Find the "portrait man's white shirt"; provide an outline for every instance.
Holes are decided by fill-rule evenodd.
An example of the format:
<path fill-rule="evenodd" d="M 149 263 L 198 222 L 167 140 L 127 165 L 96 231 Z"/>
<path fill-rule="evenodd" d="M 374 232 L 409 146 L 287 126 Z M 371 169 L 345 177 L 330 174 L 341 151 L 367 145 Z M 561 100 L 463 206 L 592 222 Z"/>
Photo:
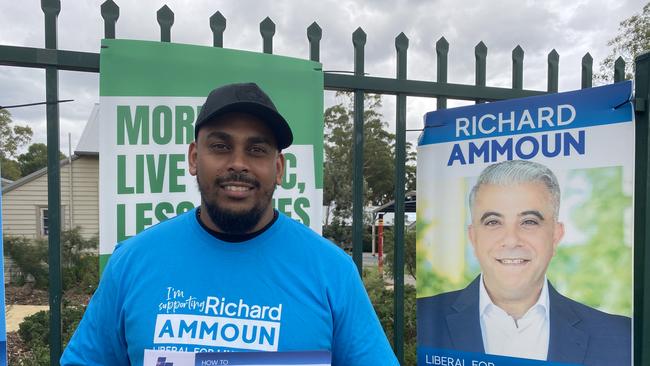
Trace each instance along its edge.
<path fill-rule="evenodd" d="M 479 310 L 481 331 L 485 350 L 487 354 L 542 360 L 547 360 L 550 330 L 549 293 L 546 279 L 541 292 L 537 301 L 520 319 L 516 320 L 492 302 L 485 287 L 482 276 L 481 275 L 479 298 Z"/>

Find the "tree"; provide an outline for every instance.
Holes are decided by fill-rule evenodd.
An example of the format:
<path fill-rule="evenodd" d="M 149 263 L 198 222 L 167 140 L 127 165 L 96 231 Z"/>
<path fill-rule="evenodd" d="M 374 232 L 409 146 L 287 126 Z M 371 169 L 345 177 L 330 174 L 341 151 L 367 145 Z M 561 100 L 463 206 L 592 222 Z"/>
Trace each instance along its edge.
<path fill-rule="evenodd" d="M 21 174 L 17 162 L 13 159 L 18 149 L 30 141 L 33 133 L 30 127 L 26 126 L 12 126 L 11 114 L 5 109 L 0 109 L 0 160 L 2 173 L 2 177 L 13 180 L 20 178 Z"/>
<path fill-rule="evenodd" d="M 647 3 L 640 14 L 636 14 L 626 19 L 619 23 L 619 33 L 607 43 L 611 48 L 611 52 L 603 61 L 600 66 L 600 72 L 596 75 L 596 79 L 602 83 L 610 83 L 613 79 L 614 64 L 619 56 L 625 61 L 625 79 L 632 79 L 634 72 L 634 58 L 642 52 L 650 49 L 650 3 Z"/>
<path fill-rule="evenodd" d="M 406 273 L 415 278 L 417 274 L 416 271 L 416 227 L 410 227 L 405 230 L 404 235 L 404 262 Z M 390 230 L 384 229 L 384 240 L 383 238 L 385 258 L 384 261 L 388 273 L 392 275 L 393 273 L 394 251 L 394 231 L 391 227 Z"/>
<path fill-rule="evenodd" d="M 21 178 L 21 173 L 20 166 L 18 162 L 14 160 L 5 158 L 0 156 L 0 162 L 1 166 L 0 168 L 2 173 L 2 177 L 6 179 L 13 180 L 11 181 Z"/>
<path fill-rule="evenodd" d="M 350 219 L 352 215 L 353 145 L 353 113 L 352 95 L 348 93 L 337 93 L 337 98 L 344 98 L 343 102 L 328 108 L 325 112 L 325 128 L 324 203 L 327 207 L 326 224 L 323 234 L 339 244 L 351 242 Z M 388 125 L 379 111 L 382 104 L 381 95 L 366 95 L 364 102 L 364 155 L 363 171 L 364 181 L 364 205 L 381 205 L 393 199 L 394 195 L 395 160 L 395 135 L 386 130 Z M 407 190 L 415 188 L 415 175 L 414 156 L 411 152 L 407 157 Z M 363 221 L 370 221 L 370 216 Z"/>
<path fill-rule="evenodd" d="M 38 170 L 47 166 L 47 145 L 40 143 L 34 143 L 28 147 L 28 151 L 18 156 L 17 160 L 19 165 L 22 176 L 26 176 Z M 59 160 L 65 158 L 65 155 L 59 150 Z"/>

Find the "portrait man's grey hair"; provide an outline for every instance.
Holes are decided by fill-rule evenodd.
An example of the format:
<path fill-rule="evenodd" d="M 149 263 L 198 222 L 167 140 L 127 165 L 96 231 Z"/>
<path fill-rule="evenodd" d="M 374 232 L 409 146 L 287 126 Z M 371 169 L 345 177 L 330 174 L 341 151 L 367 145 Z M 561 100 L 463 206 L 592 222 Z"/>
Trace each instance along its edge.
<path fill-rule="evenodd" d="M 556 176 L 549 168 L 542 164 L 530 161 L 518 160 L 511 160 L 498 163 L 489 166 L 481 172 L 476 183 L 472 189 L 469 198 L 470 210 L 473 210 L 477 193 L 480 187 L 488 184 L 505 186 L 509 185 L 527 183 L 542 183 L 548 190 L 551 196 L 553 208 L 553 212 L 557 221 L 559 216 L 560 198 L 560 188 Z"/>

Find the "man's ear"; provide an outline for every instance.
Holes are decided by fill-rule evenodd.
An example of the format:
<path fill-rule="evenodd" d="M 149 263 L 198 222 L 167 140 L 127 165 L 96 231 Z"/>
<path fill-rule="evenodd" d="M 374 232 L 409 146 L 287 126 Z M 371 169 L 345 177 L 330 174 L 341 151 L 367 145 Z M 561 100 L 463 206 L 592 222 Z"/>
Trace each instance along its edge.
<path fill-rule="evenodd" d="M 557 250 L 557 248 L 564 235 L 565 231 L 564 224 L 560 222 L 555 222 L 555 224 L 553 236 L 553 254 L 555 254 Z"/>
<path fill-rule="evenodd" d="M 197 146 L 195 141 L 194 141 L 189 145 L 188 152 L 188 158 L 189 172 L 192 176 L 196 176 L 197 168 Z"/>
<path fill-rule="evenodd" d="M 284 176 L 285 162 L 285 158 L 283 153 L 279 152 L 277 157 L 276 160 L 276 185 L 280 185 L 282 182 Z"/>
<path fill-rule="evenodd" d="M 475 247 L 475 234 L 474 229 L 472 224 L 471 224 L 467 226 L 468 236 L 471 244 L 474 249 Z"/>

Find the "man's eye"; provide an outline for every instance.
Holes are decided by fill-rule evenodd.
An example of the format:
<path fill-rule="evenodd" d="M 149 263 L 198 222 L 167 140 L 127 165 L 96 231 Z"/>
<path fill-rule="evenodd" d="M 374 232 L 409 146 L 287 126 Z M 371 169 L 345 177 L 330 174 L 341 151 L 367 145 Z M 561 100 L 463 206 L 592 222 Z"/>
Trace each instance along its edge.
<path fill-rule="evenodd" d="M 227 145 L 223 143 L 213 143 L 209 145 L 210 147 L 210 149 L 217 151 L 224 151 L 228 149 L 228 145 Z"/>
<path fill-rule="evenodd" d="M 495 226 L 500 224 L 500 221 L 496 219 L 488 219 L 484 221 L 484 225 L 487 226 Z"/>
<path fill-rule="evenodd" d="M 532 219 L 525 219 L 522 221 L 522 225 L 527 226 L 535 226 L 539 225 L 539 224 L 538 220 Z"/>
<path fill-rule="evenodd" d="M 267 150 L 264 147 L 260 146 L 252 146 L 250 149 L 251 152 L 255 154 L 265 154 Z"/>

